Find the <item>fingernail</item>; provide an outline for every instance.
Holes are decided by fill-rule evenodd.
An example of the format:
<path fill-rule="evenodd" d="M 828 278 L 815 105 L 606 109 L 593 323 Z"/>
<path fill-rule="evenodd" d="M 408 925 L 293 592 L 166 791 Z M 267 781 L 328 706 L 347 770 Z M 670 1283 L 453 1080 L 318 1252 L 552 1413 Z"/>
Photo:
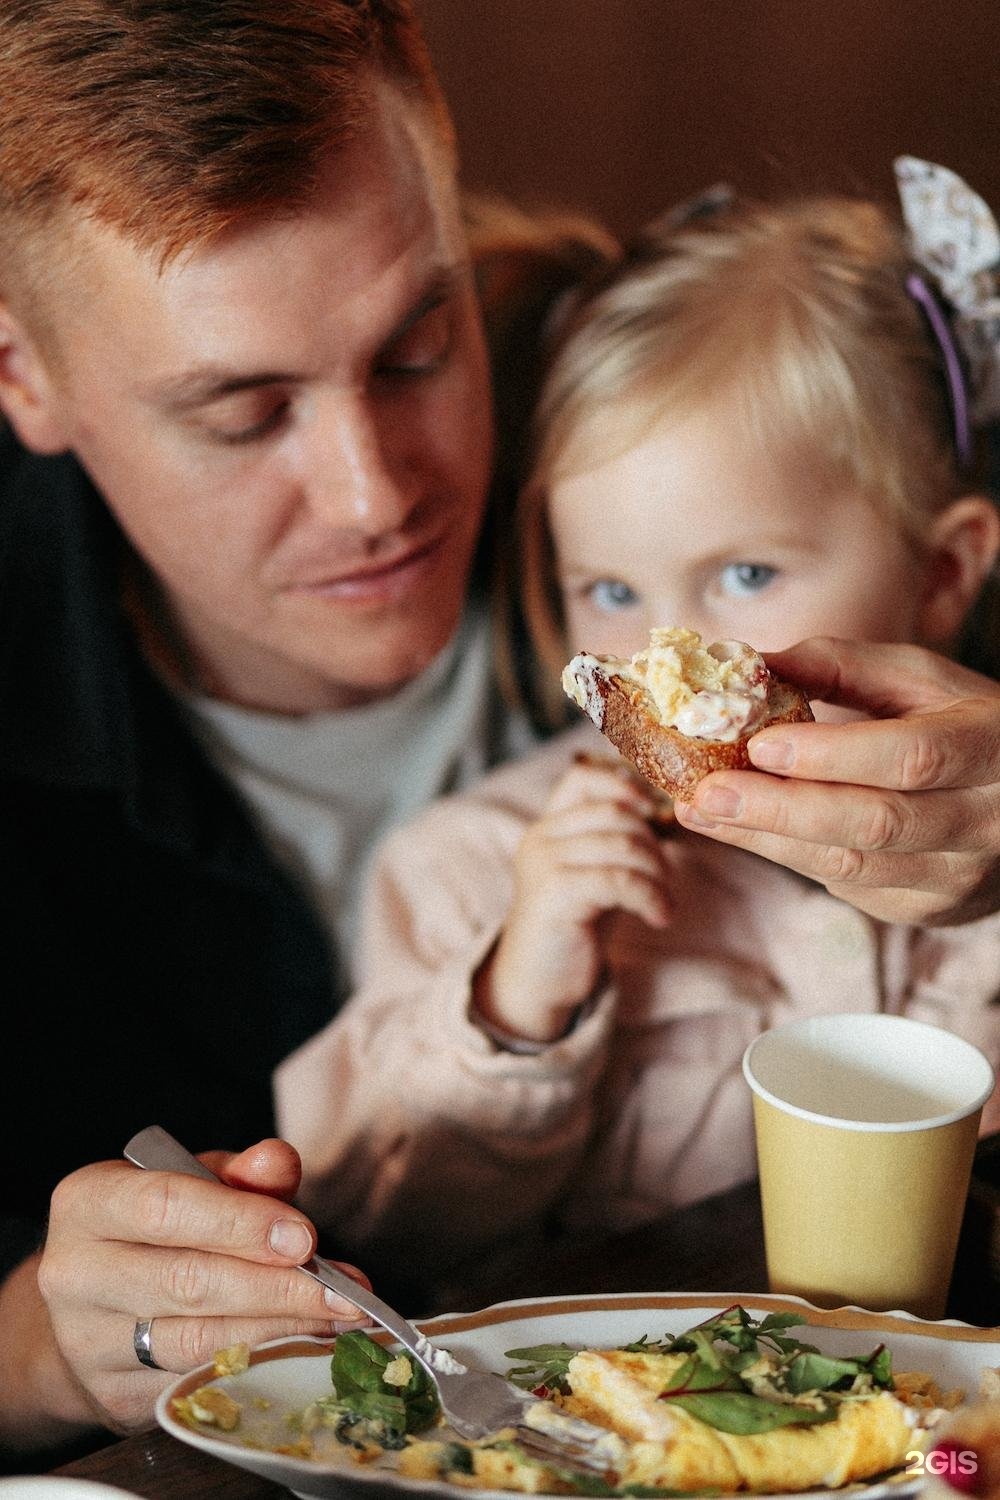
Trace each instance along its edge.
<path fill-rule="evenodd" d="M 722 817 L 737 817 L 742 809 L 742 797 L 733 789 L 728 787 L 708 786 L 699 798 L 700 808 L 705 812 Z"/>
<path fill-rule="evenodd" d="M 713 821 L 701 815 L 691 804 L 683 803 L 675 803 L 675 808 L 678 818 L 686 826 L 713 828 L 717 826 Z"/>
<path fill-rule="evenodd" d="M 295 1261 L 301 1261 L 311 1252 L 312 1244 L 311 1236 L 305 1226 L 299 1221 L 276 1221 L 271 1227 L 268 1244 L 274 1253 Z"/>
<path fill-rule="evenodd" d="M 352 1309 L 351 1304 L 340 1294 L 331 1289 L 326 1288 L 323 1294 L 325 1302 L 328 1308 L 353 1325 L 363 1315 L 360 1310 Z"/>
<path fill-rule="evenodd" d="M 749 758 L 754 765 L 764 770 L 787 770 L 792 766 L 794 758 L 792 745 L 788 742 L 772 739 L 764 739 L 751 742 L 748 747 Z"/>
<path fill-rule="evenodd" d="M 368 1327 L 373 1326 L 373 1320 L 359 1311 L 353 1319 L 345 1318 L 334 1319 L 331 1326 L 333 1334 L 338 1334 L 357 1330 L 360 1327 Z M 335 1298 L 335 1294 L 328 1293 L 329 1297 Z"/>

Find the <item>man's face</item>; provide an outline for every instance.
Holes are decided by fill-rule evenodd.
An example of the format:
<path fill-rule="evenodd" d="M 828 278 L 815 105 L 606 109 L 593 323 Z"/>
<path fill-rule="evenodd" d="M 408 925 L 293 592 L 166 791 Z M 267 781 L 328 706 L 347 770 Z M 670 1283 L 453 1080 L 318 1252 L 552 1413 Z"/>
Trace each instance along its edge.
<path fill-rule="evenodd" d="M 420 113 L 388 86 L 379 86 L 370 127 L 330 161 L 328 177 L 310 205 L 292 218 L 245 224 L 164 268 L 113 230 L 89 221 L 76 225 L 71 266 L 57 290 L 58 369 L 51 372 L 59 431 L 83 463 L 161 587 L 181 635 L 211 692 L 248 705 L 295 713 L 360 703 L 410 680 L 445 646 L 460 616 L 493 454 L 487 363 L 447 154 Z"/>

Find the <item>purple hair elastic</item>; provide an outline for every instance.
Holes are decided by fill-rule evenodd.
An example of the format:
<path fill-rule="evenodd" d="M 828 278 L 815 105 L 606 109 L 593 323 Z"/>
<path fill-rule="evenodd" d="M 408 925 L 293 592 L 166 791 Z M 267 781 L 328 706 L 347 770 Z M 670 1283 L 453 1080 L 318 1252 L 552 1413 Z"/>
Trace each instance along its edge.
<path fill-rule="evenodd" d="M 964 470 L 969 467 L 972 453 L 972 444 L 965 376 L 963 367 L 950 326 L 937 297 L 926 280 L 917 271 L 907 274 L 905 285 L 908 293 L 923 311 L 942 354 L 953 416 L 955 449 L 960 464 Z"/>

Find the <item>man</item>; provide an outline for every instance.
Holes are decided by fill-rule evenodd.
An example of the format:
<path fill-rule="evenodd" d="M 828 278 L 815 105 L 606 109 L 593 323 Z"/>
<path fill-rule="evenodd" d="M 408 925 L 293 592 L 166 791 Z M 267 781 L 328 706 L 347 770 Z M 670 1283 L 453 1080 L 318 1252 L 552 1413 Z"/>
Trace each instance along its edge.
<path fill-rule="evenodd" d="M 24 451 L 8 435 L 3 456 L 5 545 L 4 828 L 16 890 L 7 914 L 14 1055 L 32 1082 L 5 1091 L 4 1172 L 8 1263 L 36 1245 L 52 1185 L 80 1163 L 117 1155 L 133 1130 L 158 1119 L 195 1145 L 254 1140 L 270 1132 L 269 1073 L 275 1062 L 330 1014 L 344 984 L 333 968 L 337 921 L 377 828 L 501 751 L 489 738 L 490 687 L 484 625 L 468 613 L 452 657 L 443 656 L 459 629 L 490 471 L 492 438 L 486 351 L 456 193 L 449 127 L 408 6 L 385 3 L 86 5 L 54 0 L 0 16 L 5 99 L 17 97 L 0 146 L 3 223 L 0 403 Z M 134 1321 L 158 1310 L 102 1266 L 101 1312 L 55 1314 L 57 1338 L 71 1359 L 99 1345 L 109 1318 L 121 1322 L 129 1378 L 94 1383 L 107 1421 L 129 1420 L 137 1393 L 146 1416 L 152 1380 L 129 1349 Z M 18 1429 L 44 1439 L 93 1421 L 93 1410 L 33 1357 L 6 1381 Z M 292 812 L 270 765 L 240 763 L 241 740 L 210 715 L 221 702 L 246 734 L 312 733 Z M 168 1369 L 235 1337 L 277 1331 L 266 1315 L 217 1324 L 200 1351 L 161 1307 L 151 1352 Z M 322 1296 L 281 1271 L 271 1301 L 304 1330 L 330 1331 Z M 286 1150 L 250 1160 L 250 1181 L 284 1195 L 296 1186 Z M 282 865 L 297 814 L 326 842 L 313 867 L 298 850 Z M 178 1308 L 209 1293 L 190 1265 Z M 296 1214 L 297 1259 L 313 1233 Z M 5 1287 L 5 1330 L 12 1304 L 20 1272 Z M 100 1260 L 73 1270 L 80 1286 Z"/>
<path fill-rule="evenodd" d="M 329 1014 L 342 988 L 333 970 L 364 851 L 382 825 L 500 753 L 482 620 L 464 601 L 490 468 L 491 428 L 485 349 L 460 222 L 448 126 L 407 0 L 8 0 L 0 10 L 0 403 L 11 429 L 2 457 L 3 674 L 0 682 L 3 830 L 14 889 L 5 908 L 9 1077 L 3 1107 L 6 1280 L 0 1290 L 0 1442 L 19 1452 L 104 1427 L 146 1426 L 165 1378 L 237 1340 L 328 1330 L 351 1311 L 290 1269 L 313 1251 L 315 1230 L 288 1202 L 299 1184 L 296 1154 L 269 1136 L 271 1068 Z M 1000 895 L 987 881 L 997 850 L 1000 693 L 922 656 L 890 702 L 894 661 L 819 645 L 795 659 L 808 686 L 901 714 L 837 762 L 842 740 L 796 739 L 778 774 L 818 778 L 796 782 L 793 827 L 764 777 L 739 781 L 744 811 L 710 829 L 862 895 L 907 885 L 907 860 L 919 858 L 926 912 L 957 920 Z M 140 1172 L 116 1159 L 132 1131 L 158 1119 L 193 1147 L 262 1141 L 238 1157 L 212 1156 L 223 1185 Z M 887 842 L 879 809 L 902 810 L 929 780 L 942 789 L 928 818 L 911 817 L 901 852 L 859 853 Z M 865 817 L 845 854 L 829 816 L 832 780 L 848 781 Z M 38 1249 L 47 1198 L 58 1179 L 43 1252 Z"/>

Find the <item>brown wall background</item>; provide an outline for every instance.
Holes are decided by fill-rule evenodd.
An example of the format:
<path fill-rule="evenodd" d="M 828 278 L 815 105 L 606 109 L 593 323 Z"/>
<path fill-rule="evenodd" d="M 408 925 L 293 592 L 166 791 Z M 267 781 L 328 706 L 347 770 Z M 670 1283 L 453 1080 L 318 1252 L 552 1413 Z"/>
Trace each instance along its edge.
<path fill-rule="evenodd" d="M 907 152 L 952 166 L 1000 212 L 1000 0 L 418 0 L 429 42 L 455 115 L 467 186 L 505 192 L 524 202 L 589 208 L 622 233 L 635 228 L 663 208 L 721 178 L 754 195 L 818 189 L 893 195 L 892 157 Z"/>

